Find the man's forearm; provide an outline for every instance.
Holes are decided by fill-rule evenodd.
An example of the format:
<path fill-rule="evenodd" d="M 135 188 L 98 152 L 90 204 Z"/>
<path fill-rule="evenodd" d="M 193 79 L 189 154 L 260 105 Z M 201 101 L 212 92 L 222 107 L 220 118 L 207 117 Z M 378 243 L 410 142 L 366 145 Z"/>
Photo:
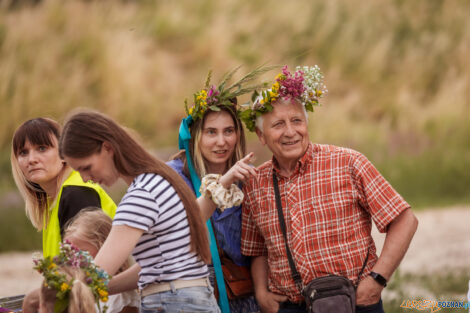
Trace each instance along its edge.
<path fill-rule="evenodd" d="M 254 284 L 255 292 L 255 296 L 259 306 L 260 306 L 260 311 L 264 313 L 273 313 L 278 312 L 281 302 L 287 301 L 287 296 L 273 293 L 269 291 L 268 286 L 268 265 L 266 256 L 260 256 L 252 258 L 251 268 L 252 276 Z"/>
<path fill-rule="evenodd" d="M 417 228 L 418 221 L 410 209 L 407 209 L 400 214 L 389 226 L 382 251 L 382 252 L 378 260 L 372 271 L 382 274 L 388 281 L 400 263 L 409 247 L 411 241 Z"/>
<path fill-rule="evenodd" d="M 266 256 L 258 256 L 252 258 L 251 270 L 255 291 L 256 294 L 262 293 L 268 290 L 268 269 L 267 260 Z"/>

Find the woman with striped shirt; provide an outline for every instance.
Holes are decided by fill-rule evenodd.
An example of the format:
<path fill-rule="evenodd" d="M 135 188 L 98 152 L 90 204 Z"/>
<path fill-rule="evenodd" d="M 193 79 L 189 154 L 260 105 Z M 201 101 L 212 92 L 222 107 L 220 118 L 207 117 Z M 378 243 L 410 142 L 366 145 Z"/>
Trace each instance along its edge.
<path fill-rule="evenodd" d="M 111 292 L 118 292 L 138 286 L 141 297 L 141 312 L 163 312 L 190 311 L 219 312 L 212 288 L 208 280 L 208 270 L 206 265 L 210 260 L 210 255 L 206 228 L 199 214 L 199 209 L 194 195 L 180 176 L 174 174 L 173 170 L 164 163 L 156 159 L 131 137 L 128 132 L 107 116 L 96 112 L 89 111 L 73 114 L 66 123 L 60 142 L 60 152 L 70 166 L 80 172 L 84 180 L 91 180 L 109 186 L 121 178 L 126 182 L 129 188 L 118 206 L 110 234 L 95 258 L 95 263 L 112 275 L 116 272 L 131 253 L 137 263 L 116 281 L 111 281 L 110 288 Z"/>

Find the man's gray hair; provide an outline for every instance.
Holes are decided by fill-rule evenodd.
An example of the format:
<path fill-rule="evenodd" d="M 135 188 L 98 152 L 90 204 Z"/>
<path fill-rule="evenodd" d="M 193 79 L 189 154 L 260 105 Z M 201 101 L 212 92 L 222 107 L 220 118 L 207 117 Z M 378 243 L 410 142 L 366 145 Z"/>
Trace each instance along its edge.
<path fill-rule="evenodd" d="M 263 132 L 263 127 L 264 117 L 264 113 L 256 118 L 256 127 L 259 131 Z M 306 118 L 307 123 L 308 121 L 308 113 L 304 105 L 296 100 L 293 101 L 295 101 L 301 105 Z M 291 103 L 290 101 L 282 100 L 278 101 L 276 101 L 278 105 L 279 104 L 287 105 Z"/>

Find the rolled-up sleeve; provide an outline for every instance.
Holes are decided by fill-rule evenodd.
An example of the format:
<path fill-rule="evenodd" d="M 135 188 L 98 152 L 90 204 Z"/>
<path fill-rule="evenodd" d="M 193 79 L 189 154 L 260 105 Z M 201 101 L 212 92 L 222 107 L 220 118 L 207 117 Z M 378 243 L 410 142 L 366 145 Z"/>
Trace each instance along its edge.
<path fill-rule="evenodd" d="M 370 213 L 375 224 L 380 232 L 386 232 L 389 224 L 406 209 L 411 207 L 402 197 L 380 173 L 368 159 L 358 151 L 353 164 L 353 179 L 358 193 L 361 206 Z"/>

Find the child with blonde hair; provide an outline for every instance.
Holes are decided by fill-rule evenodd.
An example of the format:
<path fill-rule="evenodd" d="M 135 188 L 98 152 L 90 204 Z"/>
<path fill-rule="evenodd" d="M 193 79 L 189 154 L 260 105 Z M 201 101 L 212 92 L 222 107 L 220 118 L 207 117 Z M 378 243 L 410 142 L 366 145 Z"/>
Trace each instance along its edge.
<path fill-rule="evenodd" d="M 64 234 L 65 241 L 70 243 L 73 246 L 81 250 L 89 253 L 91 257 L 95 257 L 108 235 L 111 229 L 112 221 L 105 213 L 97 208 L 91 207 L 83 210 L 76 215 L 69 223 L 66 227 Z M 73 278 L 73 283 L 70 287 L 70 294 L 68 306 L 68 313 L 94 312 L 95 308 L 95 296 L 92 292 L 89 283 L 90 280 L 80 268 L 71 266 L 60 266 L 57 271 L 64 274 L 69 280 Z M 106 303 L 101 302 L 100 307 L 107 306 L 106 313 L 138 313 L 140 300 L 135 289 L 118 294 L 102 297 L 107 299 Z M 57 289 L 45 287 L 43 283 L 40 294 L 40 313 L 45 313 L 54 312 L 54 304 L 58 298 Z M 119 270 L 122 271 L 128 268 L 131 260 L 128 260 Z"/>
<path fill-rule="evenodd" d="M 64 238 L 69 241 L 75 246 L 82 250 L 88 251 L 93 258 L 94 258 L 107 238 L 112 226 L 112 219 L 101 210 L 97 208 L 87 208 L 78 214 L 68 225 L 64 233 Z M 128 313 L 137 312 L 140 305 L 140 300 L 136 290 L 131 290 L 110 296 L 107 303 L 108 308 L 107 313 Z M 131 264 L 133 258 L 129 258 L 121 267 L 118 273 L 127 269 Z"/>

